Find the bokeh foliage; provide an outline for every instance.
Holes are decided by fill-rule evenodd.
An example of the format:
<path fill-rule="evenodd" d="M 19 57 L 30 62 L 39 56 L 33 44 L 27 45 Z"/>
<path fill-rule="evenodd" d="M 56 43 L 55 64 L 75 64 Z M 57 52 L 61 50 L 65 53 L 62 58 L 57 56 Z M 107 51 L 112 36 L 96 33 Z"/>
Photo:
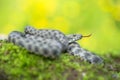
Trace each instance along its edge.
<path fill-rule="evenodd" d="M 101 56 L 104 61 L 104 63 L 100 64 L 89 64 L 88 62 L 84 61 L 78 56 L 73 56 L 69 54 L 63 54 L 55 59 L 45 58 L 46 57 L 36 55 L 21 47 L 19 47 L 5 41 L 0 41 L 0 80 L 120 80 L 120 57 L 119 55 L 117 56 L 113 54 L 102 54 Z"/>
<path fill-rule="evenodd" d="M 43 28 L 58 29 L 62 31 L 66 34 L 73 33 L 81 33 L 85 35 L 92 33 L 93 35 L 89 38 L 84 39 L 80 41 L 80 44 L 84 47 L 92 51 L 99 53 L 103 53 L 110 52 L 119 53 L 120 51 L 119 44 L 120 46 L 120 36 L 119 38 L 120 32 L 120 0 L 11 0 L 0 0 L 0 33 L 2 33 L 7 34 L 14 30 L 16 30 L 23 31 L 24 27 L 28 25 L 35 26 L 33 27 L 39 28 Z"/>

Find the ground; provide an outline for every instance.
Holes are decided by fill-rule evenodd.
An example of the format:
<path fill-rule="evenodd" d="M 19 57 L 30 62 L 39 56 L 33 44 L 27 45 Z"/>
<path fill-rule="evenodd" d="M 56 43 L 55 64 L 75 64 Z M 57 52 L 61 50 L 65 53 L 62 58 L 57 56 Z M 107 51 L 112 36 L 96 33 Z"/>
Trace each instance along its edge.
<path fill-rule="evenodd" d="M 120 80 L 120 54 L 118 54 L 108 53 L 104 55 L 100 55 L 104 60 L 104 64 L 98 64 L 94 65 L 84 61 L 79 57 L 72 56 L 68 54 L 60 54 L 62 55 L 58 58 L 54 59 L 44 58 L 43 56 L 39 56 L 29 52 L 23 48 L 19 47 L 5 41 L 0 41 L 0 80 Z"/>

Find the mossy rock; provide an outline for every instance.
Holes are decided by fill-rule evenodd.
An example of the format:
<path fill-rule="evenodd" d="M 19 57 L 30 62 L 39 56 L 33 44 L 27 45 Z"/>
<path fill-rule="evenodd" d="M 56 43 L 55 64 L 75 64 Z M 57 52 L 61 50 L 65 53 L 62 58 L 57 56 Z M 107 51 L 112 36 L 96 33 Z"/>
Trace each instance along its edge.
<path fill-rule="evenodd" d="M 37 55 L 34 54 L 28 51 L 23 48 L 19 47 L 5 41 L 0 41 L 0 80 L 120 80 L 120 55 L 114 55 L 110 53 L 109 53 L 106 55 L 101 55 L 105 62 L 105 64 L 98 64 L 94 65 L 84 61 L 79 58 L 81 57 L 75 57 L 65 53 L 66 54 L 61 54 L 61 56 L 55 59 L 44 58 L 43 56 Z"/>

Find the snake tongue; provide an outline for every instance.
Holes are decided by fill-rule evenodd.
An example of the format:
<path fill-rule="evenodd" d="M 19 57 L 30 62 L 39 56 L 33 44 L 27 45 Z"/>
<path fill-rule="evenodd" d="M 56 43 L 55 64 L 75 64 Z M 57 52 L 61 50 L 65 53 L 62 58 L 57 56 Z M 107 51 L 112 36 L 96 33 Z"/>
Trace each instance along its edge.
<path fill-rule="evenodd" d="M 90 35 L 82 36 L 83 37 L 89 37 L 93 34 L 88 34 Z"/>
<path fill-rule="evenodd" d="M 67 35 L 67 36 L 69 43 L 79 40 L 86 37 L 89 37 L 93 34 L 91 34 L 84 36 L 81 34 L 69 34 L 71 35 Z"/>

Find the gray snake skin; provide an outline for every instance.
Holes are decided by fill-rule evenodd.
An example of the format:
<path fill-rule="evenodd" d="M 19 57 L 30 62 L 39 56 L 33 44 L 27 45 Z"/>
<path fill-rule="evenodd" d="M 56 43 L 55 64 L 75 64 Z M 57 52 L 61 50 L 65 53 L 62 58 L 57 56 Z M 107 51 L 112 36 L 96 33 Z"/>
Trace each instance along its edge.
<path fill-rule="evenodd" d="M 103 61 L 100 57 L 80 47 L 80 45 L 75 41 L 82 39 L 80 38 L 85 37 L 80 34 L 72 34 L 66 35 L 58 30 L 44 29 L 36 29 L 32 27 L 28 26 L 25 29 L 24 33 L 17 31 L 12 31 L 8 36 L 8 41 L 11 42 L 16 45 L 23 47 L 31 52 L 35 53 L 36 54 L 46 56 L 44 57 L 57 58 L 61 53 L 65 53 L 66 52 L 70 54 L 75 56 L 79 56 L 83 59 L 93 64 L 100 63 L 104 62 Z"/>

